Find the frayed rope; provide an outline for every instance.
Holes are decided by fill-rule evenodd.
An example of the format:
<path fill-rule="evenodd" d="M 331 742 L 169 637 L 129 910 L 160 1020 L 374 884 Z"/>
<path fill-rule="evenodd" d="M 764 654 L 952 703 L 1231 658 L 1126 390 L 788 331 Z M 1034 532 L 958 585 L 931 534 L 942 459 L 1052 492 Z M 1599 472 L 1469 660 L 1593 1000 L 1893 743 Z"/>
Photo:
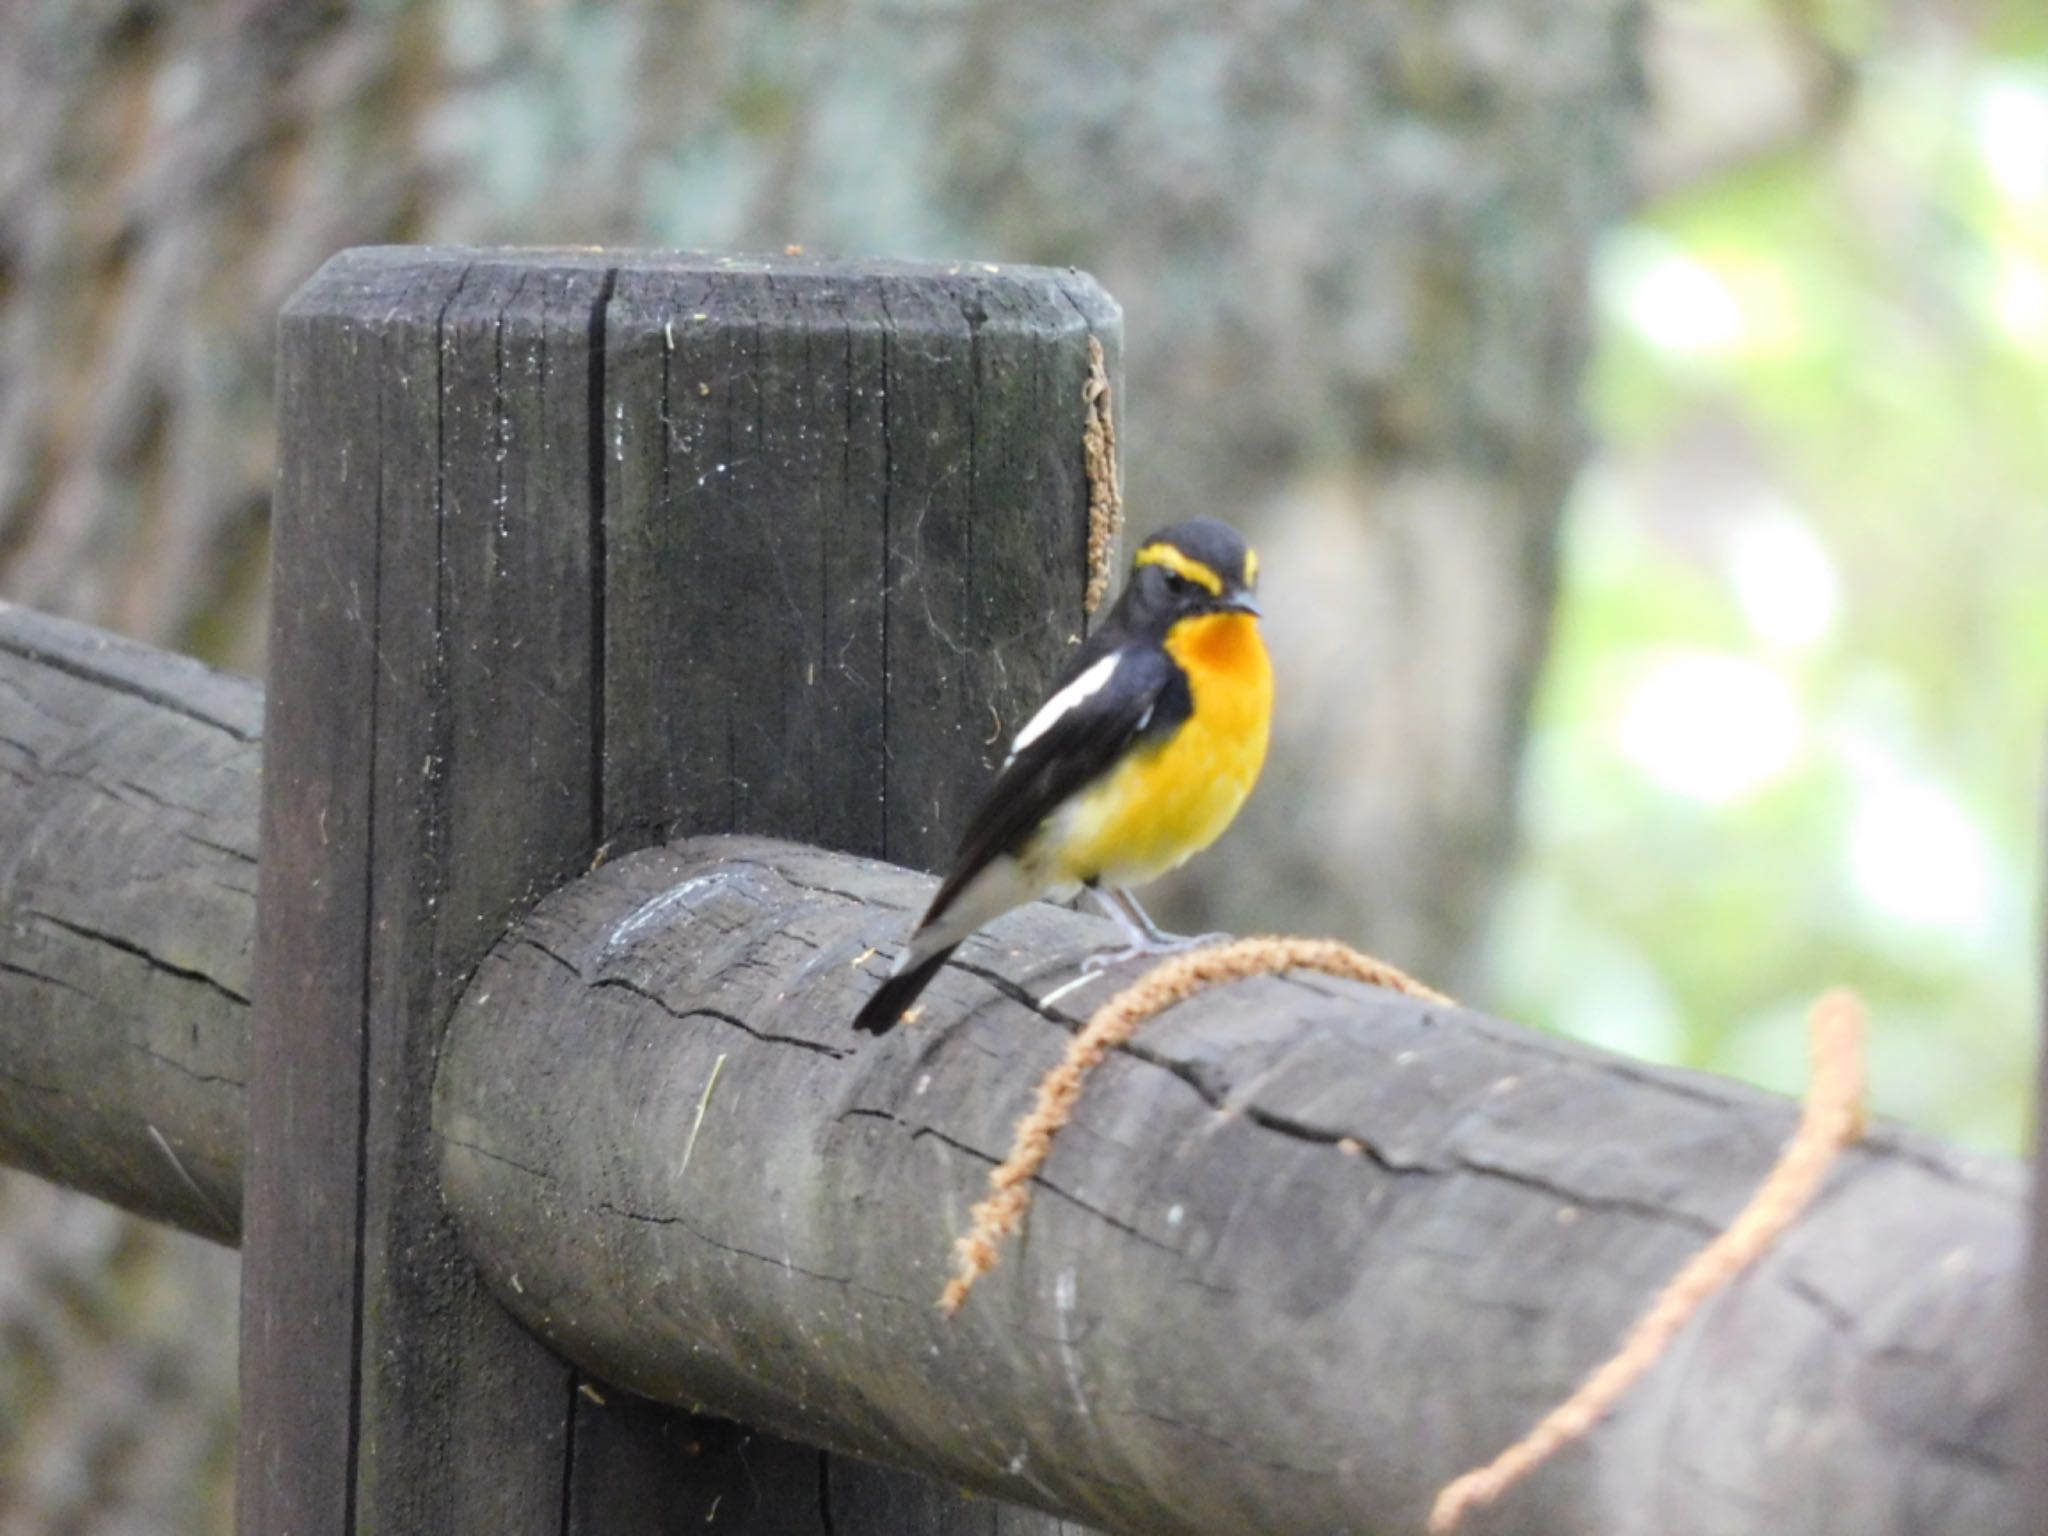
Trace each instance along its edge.
<path fill-rule="evenodd" d="M 1622 1346 L 1526 1435 L 1485 1466 L 1463 1474 L 1440 1490 L 1427 1527 L 1432 1536 L 1450 1536 L 1469 1512 L 1493 1502 L 1563 1448 L 1586 1435 L 1666 1352 L 1678 1332 L 1700 1307 L 1758 1260 L 1809 1205 L 1838 1154 L 1861 1138 L 1865 1127 L 1864 1012 L 1853 993 L 1834 989 L 1815 1002 L 1810 1018 L 1814 1067 L 1800 1127 L 1747 1206 L 1670 1281 L 1627 1335 Z M 1314 970 L 1442 1003 L 1452 1000 L 1393 967 L 1336 941 L 1269 936 L 1244 939 L 1167 958 L 1098 1009 L 1040 1084 L 1033 1107 L 1018 1124 L 1009 1156 L 990 1174 L 988 1195 L 973 1207 L 971 1231 L 956 1242 L 956 1268 L 938 1304 L 949 1317 L 958 1312 L 977 1281 L 995 1269 L 1002 1240 L 1016 1231 L 1031 1205 L 1031 1183 L 1046 1163 L 1055 1135 L 1069 1122 L 1088 1073 L 1156 1014 L 1215 985 L 1290 970 Z"/>
<path fill-rule="evenodd" d="M 1088 339 L 1089 370 L 1082 393 L 1085 408 L 1083 455 L 1089 507 L 1088 576 L 1084 599 L 1086 613 L 1093 615 L 1106 597 L 1114 574 L 1111 561 L 1125 521 L 1112 401 L 1112 391 L 1102 342 L 1091 334 Z"/>
<path fill-rule="evenodd" d="M 956 1243 L 956 1270 L 939 1303 L 948 1316 L 958 1312 L 976 1281 L 996 1267 L 1000 1240 L 1017 1230 L 1031 1202 L 1030 1185 L 1049 1155 L 1054 1135 L 1069 1122 L 1087 1074 L 1153 1015 L 1214 985 L 1287 970 L 1314 970 L 1445 1003 L 1451 1000 L 1385 963 L 1335 941 L 1266 936 L 1248 938 L 1168 957 L 1102 1006 L 1068 1045 L 1063 1060 L 1041 1081 L 1033 1109 L 1018 1124 L 1009 1156 L 989 1175 L 990 1194 L 972 1209 L 972 1230 Z"/>
<path fill-rule="evenodd" d="M 1633 1327 L 1617 1353 L 1593 1370 L 1567 1399 L 1544 1416 L 1527 1435 L 1488 1464 L 1456 1478 L 1437 1495 L 1428 1527 L 1431 1536 L 1450 1536 L 1470 1510 L 1490 1504 L 1561 1449 L 1586 1435 L 1666 1352 L 1676 1334 L 1701 1306 L 1760 1258 L 1809 1205 L 1838 1154 L 1861 1138 L 1865 1127 L 1864 1013 L 1859 1000 L 1847 990 L 1832 990 L 1815 1002 L 1810 1015 L 1813 1072 L 1799 1129 L 1748 1204 L 1723 1231 L 1683 1266 Z"/>

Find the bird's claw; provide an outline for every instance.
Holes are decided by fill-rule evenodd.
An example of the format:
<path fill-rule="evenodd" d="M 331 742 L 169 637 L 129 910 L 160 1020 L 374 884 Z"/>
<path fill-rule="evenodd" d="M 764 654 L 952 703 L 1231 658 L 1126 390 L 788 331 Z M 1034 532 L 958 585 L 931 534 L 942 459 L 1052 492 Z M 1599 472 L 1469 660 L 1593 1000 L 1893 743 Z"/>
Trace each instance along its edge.
<path fill-rule="evenodd" d="M 1197 935 L 1177 935 L 1165 934 L 1092 954 L 1082 961 L 1080 968 L 1084 974 L 1098 972 L 1133 960 L 1166 956 L 1229 941 L 1232 935 L 1215 932 Z"/>
<path fill-rule="evenodd" d="M 1093 953 L 1082 960 L 1079 968 L 1083 974 L 1097 973 L 1128 961 L 1167 952 L 1163 947 L 1147 944 L 1131 944 Z"/>

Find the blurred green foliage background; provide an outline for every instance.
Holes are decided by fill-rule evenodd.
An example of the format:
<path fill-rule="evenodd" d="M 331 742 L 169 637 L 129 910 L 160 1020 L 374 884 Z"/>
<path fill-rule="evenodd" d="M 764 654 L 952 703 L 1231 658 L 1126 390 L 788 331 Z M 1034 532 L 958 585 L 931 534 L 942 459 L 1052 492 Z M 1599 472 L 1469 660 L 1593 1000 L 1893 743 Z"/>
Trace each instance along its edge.
<path fill-rule="evenodd" d="M 1495 1001 L 1507 1013 L 1634 1054 L 1735 1074 L 1795 1093 L 1805 1077 L 1804 1005 L 1829 983 L 1853 983 L 1872 1007 L 1873 1090 L 1878 1109 L 2000 1151 L 2020 1150 L 2032 1093 L 2041 943 L 2043 741 L 2048 739 L 2048 9 L 2030 2 L 1966 8 L 1825 4 L 1794 8 L 1727 0 L 1668 13 L 1753 66 L 1697 82 L 1770 119 L 1757 75 L 1815 68 L 1840 75 L 1801 130 L 1704 174 L 1679 174 L 1604 240 L 1595 269 L 1596 339 L 1586 406 L 1595 448 L 1567 512 L 1561 601 L 1524 770 L 1523 851 L 1489 938 Z"/>

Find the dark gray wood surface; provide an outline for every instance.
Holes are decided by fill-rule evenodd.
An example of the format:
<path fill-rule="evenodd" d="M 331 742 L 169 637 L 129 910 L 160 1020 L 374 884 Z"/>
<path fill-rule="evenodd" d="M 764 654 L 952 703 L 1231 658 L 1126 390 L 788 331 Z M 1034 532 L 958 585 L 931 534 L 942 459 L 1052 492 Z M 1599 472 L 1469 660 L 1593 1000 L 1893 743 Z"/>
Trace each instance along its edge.
<path fill-rule="evenodd" d="M 548 330 L 543 300 L 516 311 L 528 273 L 446 260 L 339 259 L 288 308 L 280 329 L 281 476 L 275 510 L 275 578 L 244 1255 L 239 1529 L 248 1536 L 375 1530 L 557 1533 L 570 1374 L 481 1295 L 441 1212 L 421 1118 L 441 1021 L 483 948 L 527 898 L 587 864 L 588 813 L 564 830 L 561 781 L 587 782 L 589 684 L 565 694 L 536 687 L 534 660 L 561 643 L 551 606 L 575 600 L 576 560 L 588 541 L 551 539 L 552 518 L 513 517 L 510 499 L 547 471 L 538 417 L 557 438 L 589 419 L 580 348 L 538 369 L 516 363 Z M 580 274 L 583 330 L 603 274 Z M 533 428 L 513 449 L 514 422 Z"/>
<path fill-rule="evenodd" d="M 1090 334 L 1116 353 L 1121 325 L 1115 305 L 1086 277 L 1031 268 L 719 262 L 622 264 L 605 315 L 601 841 L 609 856 L 676 833 L 754 831 L 926 865 L 942 862 L 1002 750 L 996 724 L 1034 708 L 1083 630 L 1087 524 L 1081 441 Z M 716 1502 L 718 1527 L 738 1534 L 861 1528 L 870 1504 L 923 1512 L 895 1528 L 910 1536 L 984 1529 L 986 1513 L 900 1475 L 834 1478 L 832 1458 L 749 1430 L 743 1439 L 698 1433 L 695 1464 L 664 1463 L 675 1475 L 659 1522 L 631 1481 L 579 1473 L 572 1509 L 578 1532 L 694 1530 Z M 1034 1511 L 1007 1513 L 1019 1533 L 1058 1529 Z M 577 1439 L 609 1410 L 579 1396 Z"/>
<path fill-rule="evenodd" d="M 607 312 L 604 822 L 614 852 L 684 831 L 755 830 L 927 867 L 943 861 L 1014 727 L 1039 701 L 1085 628 L 1086 492 L 1080 449 L 1090 334 L 1118 357 L 1120 315 L 1086 276 L 1026 267 L 790 263 L 716 263 L 703 270 L 623 265 Z"/>
<path fill-rule="evenodd" d="M 751 839 L 688 842 L 611 865 L 544 902 L 487 960 L 449 1030 L 435 1100 L 447 1198 L 502 1299 L 571 1359 L 657 1399 L 694 1403 L 802 1439 L 931 1469 L 992 1494 L 1041 1503 L 1113 1531 L 1285 1536 L 1417 1532 L 1437 1486 L 1511 1441 L 1611 1350 L 1660 1285 L 1745 1202 L 1796 1122 L 1796 1105 L 1698 1075 L 1650 1069 L 1468 1014 L 1318 977 L 1250 982 L 1173 1009 L 1097 1075 L 1047 1166 L 1025 1234 L 950 1325 L 935 1309 L 951 1245 L 1040 1078 L 1108 983 L 1045 1009 L 1031 1005 L 1108 935 L 1102 922 L 1042 905 L 994 924 L 936 982 L 921 1020 L 873 1042 L 847 1024 L 930 887 L 894 868 Z M 1817 1203 L 1755 1272 L 1713 1303 L 1609 1423 L 1469 1528 L 1519 1536 L 2018 1535 L 2016 1426 L 2024 1230 L 2019 1170 L 1883 1127 L 1841 1164 Z"/>
<path fill-rule="evenodd" d="M 329 263 L 288 308 L 281 335 L 283 473 L 277 507 L 277 595 L 251 1128 L 241 1521 L 243 1533 L 672 1531 L 736 1449 L 666 1459 L 481 1292 L 441 1209 L 427 1132 L 428 1086 L 443 1022 L 483 950 L 530 901 L 605 856 L 678 831 L 758 829 L 928 860 L 942 855 L 995 751 L 984 724 L 1034 703 L 1079 630 L 1085 518 L 1079 431 L 1090 329 L 1115 342 L 1116 309 L 1086 279 L 1044 271 L 744 262 L 682 255 L 398 250 L 353 251 Z M 782 1504 L 726 1500 L 719 1522 L 737 1536 L 792 1530 Z M 919 831 L 887 844 L 899 763 Z M 818 1452 L 785 1448 L 811 1502 L 825 1483 Z M 895 571 L 916 572 L 919 600 L 906 615 Z M 1001 649 L 1002 664 L 976 672 L 963 658 Z"/>
<path fill-rule="evenodd" d="M 234 1243 L 240 1233 L 248 999 L 256 891 L 256 817 L 263 701 L 258 685 L 81 625 L 0 604 L 0 1076 L 0 1160 L 218 1241 Z"/>

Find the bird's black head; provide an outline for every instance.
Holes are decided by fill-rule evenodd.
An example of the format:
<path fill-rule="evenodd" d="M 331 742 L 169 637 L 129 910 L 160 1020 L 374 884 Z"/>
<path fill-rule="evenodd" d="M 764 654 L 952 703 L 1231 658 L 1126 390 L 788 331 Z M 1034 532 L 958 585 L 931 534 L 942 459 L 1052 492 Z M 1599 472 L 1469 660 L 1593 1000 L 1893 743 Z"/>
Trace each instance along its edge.
<path fill-rule="evenodd" d="M 1238 532 L 1218 519 L 1202 517 L 1175 524 L 1150 537 L 1135 553 L 1131 578 L 1118 604 L 1115 618 L 1129 631 L 1161 637 L 1180 619 L 1211 613 L 1236 612 L 1258 615 L 1261 611 L 1255 597 L 1258 559 Z"/>

